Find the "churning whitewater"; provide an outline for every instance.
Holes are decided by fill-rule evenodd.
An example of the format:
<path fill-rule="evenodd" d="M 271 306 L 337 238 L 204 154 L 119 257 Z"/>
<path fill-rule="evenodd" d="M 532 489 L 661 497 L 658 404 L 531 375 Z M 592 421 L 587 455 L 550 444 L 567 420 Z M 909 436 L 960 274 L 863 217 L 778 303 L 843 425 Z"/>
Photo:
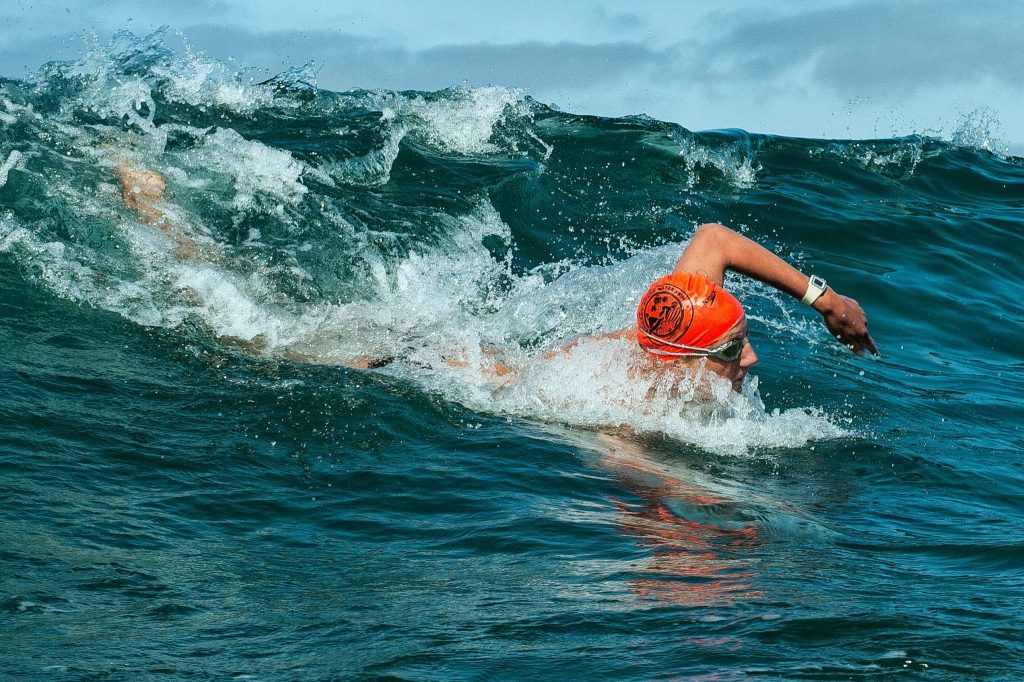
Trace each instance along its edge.
<path fill-rule="evenodd" d="M 68 216 L 59 226 L 17 201 L 0 222 L 0 249 L 11 254 L 24 271 L 57 294 L 116 313 L 140 325 L 195 331 L 212 344 L 229 342 L 271 359 L 306 357 L 325 364 L 382 355 L 400 360 L 388 372 L 477 410 L 594 427 L 630 427 L 640 432 L 662 432 L 711 449 L 737 452 L 845 436 L 844 415 L 827 415 L 813 405 L 767 414 L 753 381 L 736 397 L 723 382 L 712 407 L 694 398 L 696 378 L 681 390 L 627 378 L 629 355 L 619 342 L 591 342 L 568 356 L 536 360 L 542 350 L 567 338 L 625 327 L 646 284 L 670 268 L 695 225 L 682 223 L 656 239 L 608 234 L 618 216 L 635 211 L 636 168 L 672 167 L 682 190 L 693 188 L 703 175 L 740 190 L 756 183 L 757 165 L 748 144 L 706 141 L 683 129 L 641 118 L 615 123 L 617 134 L 636 143 L 627 156 L 610 145 L 582 168 L 549 169 L 552 154 L 585 143 L 596 123 L 562 115 L 505 88 L 455 88 L 437 93 L 357 92 L 338 94 L 313 89 L 298 71 L 259 85 L 245 84 L 218 63 L 170 52 L 157 33 L 140 42 L 126 33 L 77 62 L 48 64 L 31 85 L 8 83 L 0 105 L 9 136 L 6 169 L 15 171 L 15 195 L 53 197 L 52 209 Z M 113 171 L 125 162 L 158 172 L 168 180 L 169 215 L 202 250 L 199 258 L 180 258 L 173 240 L 124 209 Z M 509 197 L 530 187 L 556 192 L 555 201 L 580 200 L 584 186 L 599 199 L 596 227 L 567 210 L 527 217 L 532 229 L 554 229 L 564 241 L 556 255 L 535 247 L 533 235 L 514 235 L 502 213 L 530 211 Z M 820 343 L 824 335 L 772 292 L 738 280 L 730 285 L 770 307 L 769 328 L 807 344 Z M 493 353 L 518 369 L 514 386 L 489 386 L 482 378 Z M 654 221 L 660 208 L 633 220 Z M 400 151 L 411 157 L 396 170 Z"/>

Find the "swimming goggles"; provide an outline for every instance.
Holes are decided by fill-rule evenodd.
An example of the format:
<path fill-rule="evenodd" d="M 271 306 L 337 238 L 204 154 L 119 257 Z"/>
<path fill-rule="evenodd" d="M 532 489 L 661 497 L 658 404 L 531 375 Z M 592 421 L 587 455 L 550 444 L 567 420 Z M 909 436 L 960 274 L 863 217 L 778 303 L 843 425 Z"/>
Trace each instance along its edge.
<path fill-rule="evenodd" d="M 660 356 L 675 357 L 712 357 L 727 362 L 732 362 L 738 359 L 742 353 L 742 349 L 747 341 L 747 337 L 735 338 L 715 348 L 705 348 L 685 345 L 671 342 L 659 337 L 638 329 L 638 333 L 643 334 L 660 343 L 687 352 L 675 352 L 661 349 L 645 348 L 647 352 Z"/>

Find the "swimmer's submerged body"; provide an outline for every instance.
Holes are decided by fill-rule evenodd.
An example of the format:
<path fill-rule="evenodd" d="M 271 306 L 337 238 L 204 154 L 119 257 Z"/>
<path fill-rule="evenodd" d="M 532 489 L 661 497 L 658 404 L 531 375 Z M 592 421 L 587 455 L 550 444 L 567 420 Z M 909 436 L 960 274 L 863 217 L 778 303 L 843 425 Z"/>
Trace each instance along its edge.
<path fill-rule="evenodd" d="M 765 248 L 722 225 L 711 223 L 700 226 L 670 273 L 654 282 L 639 302 L 635 325 L 620 330 L 574 339 L 540 355 L 535 361 L 572 353 L 588 339 L 621 339 L 629 341 L 635 372 L 653 379 L 672 374 L 680 378 L 693 376 L 697 365 L 728 381 L 735 392 L 739 392 L 749 368 L 759 360 L 749 340 L 747 319 L 741 303 L 724 288 L 725 273 L 731 270 L 767 284 L 816 309 L 831 335 L 859 355 L 865 350 L 877 355 L 877 348 L 868 331 L 867 317 L 856 300 L 840 294 L 818 277 L 808 276 Z M 165 232 L 176 242 L 176 254 L 185 261 L 205 260 L 203 251 L 185 231 L 166 216 L 165 179 L 157 173 L 122 162 L 114 171 L 121 185 L 125 205 L 135 211 L 144 222 Z M 501 388 L 517 381 L 517 372 L 493 349 L 482 350 L 481 381 Z M 376 369 L 399 359 L 392 357 L 329 358 L 292 352 L 285 355 L 289 359 L 361 369 Z M 468 361 L 457 356 L 443 358 L 450 367 L 468 367 Z"/>

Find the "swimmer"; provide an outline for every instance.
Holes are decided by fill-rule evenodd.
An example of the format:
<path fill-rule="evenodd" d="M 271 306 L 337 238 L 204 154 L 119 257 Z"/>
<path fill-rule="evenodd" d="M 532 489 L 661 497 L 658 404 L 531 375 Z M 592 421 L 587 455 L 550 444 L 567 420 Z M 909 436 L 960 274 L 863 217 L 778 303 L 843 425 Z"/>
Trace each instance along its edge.
<path fill-rule="evenodd" d="M 741 303 L 724 288 L 725 273 L 731 270 L 765 283 L 815 309 L 832 335 L 859 356 L 866 349 L 877 356 L 877 348 L 869 333 L 866 315 L 856 300 L 838 293 L 820 277 L 806 275 L 763 247 L 721 224 L 700 225 L 670 274 L 655 281 L 641 298 L 637 311 L 637 325 L 614 334 L 636 341 L 651 372 L 656 372 L 661 364 L 683 369 L 702 359 L 708 370 L 728 380 L 738 393 L 750 367 L 757 363 L 758 357 L 749 341 L 747 319 Z"/>
<path fill-rule="evenodd" d="M 749 340 L 747 319 L 741 303 L 723 287 L 726 272 L 731 270 L 767 284 L 815 309 L 832 335 L 859 356 L 866 350 L 877 355 L 877 348 L 868 331 L 866 315 L 856 300 L 838 293 L 820 277 L 806 275 L 760 245 L 722 225 L 711 223 L 699 227 L 670 274 L 656 280 L 641 298 L 636 313 L 636 325 L 620 330 L 572 340 L 535 358 L 549 360 L 560 354 L 569 354 L 586 339 L 626 339 L 634 345 L 636 371 L 655 379 L 669 373 L 680 376 L 691 374 L 697 363 L 730 383 L 734 391 L 739 392 L 749 368 L 759 360 Z M 197 261 L 203 255 L 198 245 L 166 216 L 162 206 L 167 184 L 160 174 L 123 162 L 114 170 L 122 186 L 124 203 L 146 223 L 157 227 L 176 240 L 178 256 L 186 260 Z M 500 358 L 497 349 L 482 349 L 481 381 L 501 388 L 517 381 L 517 372 Z M 392 357 L 343 358 L 314 356 L 291 351 L 285 354 L 290 359 L 362 369 L 379 368 L 397 359 Z M 442 359 L 450 368 L 465 368 L 470 363 L 456 353 Z"/>
<path fill-rule="evenodd" d="M 666 378 L 683 381 L 698 374 L 697 366 L 728 381 L 734 391 L 740 393 L 748 371 L 759 359 L 748 337 L 748 323 L 742 304 L 724 288 L 725 273 L 730 270 L 754 278 L 800 300 L 817 311 L 831 334 L 859 356 L 866 350 L 877 355 L 877 348 L 869 333 L 866 315 L 856 300 L 838 293 L 818 276 L 807 276 L 763 247 L 724 226 L 711 223 L 699 227 L 671 273 L 654 281 L 640 300 L 636 313 L 636 324 L 621 330 L 574 339 L 542 354 L 526 364 L 570 354 L 587 341 L 602 339 L 622 339 L 631 343 L 630 374 L 654 386 Z M 516 382 L 523 368 L 506 365 L 496 349 L 483 349 L 479 370 L 482 383 L 501 389 Z M 454 356 L 444 358 L 444 362 L 455 368 L 467 368 L 470 363 Z M 367 367 L 367 363 L 345 363 L 350 366 Z"/>
<path fill-rule="evenodd" d="M 820 277 L 806 275 L 763 247 L 722 225 L 712 223 L 699 226 L 671 273 L 654 281 L 640 300 L 636 313 L 636 325 L 620 330 L 576 339 L 543 356 L 549 360 L 560 353 L 569 354 L 584 341 L 599 339 L 625 339 L 635 346 L 633 377 L 659 380 L 669 375 L 679 379 L 697 374 L 693 371 L 700 362 L 705 369 L 729 382 L 735 392 L 740 392 L 748 369 L 759 361 L 749 340 L 747 319 L 741 303 L 723 287 L 726 272 L 731 270 L 758 280 L 798 299 L 821 314 L 826 327 L 835 338 L 859 355 L 865 350 L 877 355 L 877 348 L 868 331 L 866 315 L 856 300 L 839 294 Z"/>

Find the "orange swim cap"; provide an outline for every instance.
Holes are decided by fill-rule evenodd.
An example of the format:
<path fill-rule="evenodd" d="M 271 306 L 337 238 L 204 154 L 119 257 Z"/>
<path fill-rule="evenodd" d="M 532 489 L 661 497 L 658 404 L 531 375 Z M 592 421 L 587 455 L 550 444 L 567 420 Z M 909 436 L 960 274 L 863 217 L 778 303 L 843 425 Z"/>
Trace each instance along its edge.
<path fill-rule="evenodd" d="M 648 353 L 668 362 L 693 352 L 678 345 L 705 348 L 716 341 L 745 314 L 741 305 L 735 297 L 703 275 L 692 273 L 674 273 L 656 280 L 642 297 L 637 309 L 638 343 Z"/>

